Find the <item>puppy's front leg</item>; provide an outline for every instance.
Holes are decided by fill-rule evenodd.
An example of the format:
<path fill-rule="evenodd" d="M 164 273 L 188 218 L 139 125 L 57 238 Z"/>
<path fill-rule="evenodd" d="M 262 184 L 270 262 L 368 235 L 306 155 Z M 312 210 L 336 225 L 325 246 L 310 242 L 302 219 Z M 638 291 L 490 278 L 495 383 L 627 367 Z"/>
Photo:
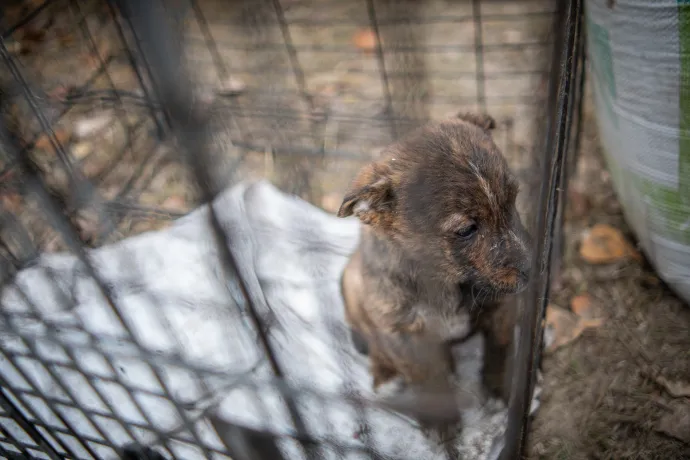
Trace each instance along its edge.
<path fill-rule="evenodd" d="M 455 404 L 455 389 L 453 380 L 454 362 L 449 346 L 435 337 L 423 334 L 413 334 L 400 332 L 379 334 L 372 338 L 369 348 L 375 389 L 380 396 L 398 396 L 412 404 L 407 414 L 415 419 L 424 433 L 441 445 L 455 436 L 460 422 L 460 414 Z"/>
<path fill-rule="evenodd" d="M 410 392 L 419 396 L 418 402 L 422 408 L 424 415 L 417 418 L 421 430 L 429 440 L 447 452 L 453 458 L 457 457 L 456 453 L 452 451 L 454 439 L 461 427 L 462 422 L 460 412 L 456 405 L 454 380 L 455 362 L 450 348 L 447 343 L 436 336 L 418 333 L 401 335 L 397 350 L 402 351 L 398 356 L 397 367 L 405 380 Z M 449 410 L 453 414 L 450 419 L 440 414 Z M 436 410 L 428 410 L 434 406 Z"/>
<path fill-rule="evenodd" d="M 501 398 L 507 404 L 510 398 L 514 349 L 514 329 L 517 318 L 517 307 L 514 302 L 506 301 L 499 305 L 492 311 L 483 313 L 480 319 L 480 325 L 485 341 L 482 376 L 483 383 L 492 396 Z"/>
<path fill-rule="evenodd" d="M 394 382 L 394 380 L 402 380 L 402 375 L 398 373 L 394 366 L 380 348 L 376 347 L 369 347 L 370 355 L 370 371 L 373 382 L 373 388 L 376 393 L 388 395 L 393 394 L 399 391 L 403 382 Z M 382 386 L 392 383 L 392 388 L 382 389 Z"/>

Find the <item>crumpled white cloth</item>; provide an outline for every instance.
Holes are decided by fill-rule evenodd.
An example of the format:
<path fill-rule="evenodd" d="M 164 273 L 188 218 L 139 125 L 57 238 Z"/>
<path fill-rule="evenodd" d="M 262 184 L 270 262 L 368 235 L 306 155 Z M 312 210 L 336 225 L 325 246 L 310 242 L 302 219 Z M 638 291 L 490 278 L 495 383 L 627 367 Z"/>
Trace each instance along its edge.
<path fill-rule="evenodd" d="M 90 445 L 105 458 L 113 458 L 113 451 L 97 443 L 120 445 L 134 441 L 166 446 L 177 459 L 193 460 L 224 449 L 206 418 L 210 413 L 223 420 L 284 435 L 295 434 L 279 392 L 269 385 L 273 376 L 245 312 L 235 279 L 226 276 L 213 239 L 206 207 L 201 207 L 164 230 L 148 232 L 93 251 L 88 256 L 115 299 L 114 311 L 80 262 L 71 254 L 44 254 L 35 266 L 23 270 L 2 294 L 0 373 L 18 395 L 25 388 L 81 409 L 57 409 L 79 434 L 95 441 Z M 366 360 L 355 352 L 346 333 L 338 279 L 358 240 L 359 221 L 337 218 L 297 198 L 286 195 L 266 181 L 236 184 L 215 199 L 214 205 L 269 336 L 269 340 L 290 387 L 315 389 L 324 398 L 296 391 L 298 407 L 311 436 L 344 446 L 364 447 L 366 441 L 381 457 L 417 460 L 445 458 L 406 418 L 380 409 L 366 409 L 369 435 L 355 436 L 362 429 L 355 405 L 339 401 L 336 396 L 348 391 L 371 396 Z M 501 402 L 476 397 L 476 405 L 463 413 L 465 427 L 455 440 L 465 459 L 482 460 L 495 457 L 507 414 Z M 463 344 L 459 354 L 461 386 L 479 396 L 482 341 L 479 336 Z M 65 426 L 38 397 L 24 398 L 20 402 L 51 427 Z M 304 458 L 298 444 L 289 438 L 279 444 L 288 459 Z M 170 433 L 168 444 L 161 444 L 156 432 Z M 324 458 L 341 458 L 332 449 L 323 449 Z M 343 458 L 368 458 L 360 452 L 351 452 Z M 129 432 L 116 419 L 131 423 Z M 51 376 L 41 362 L 50 362 Z"/>

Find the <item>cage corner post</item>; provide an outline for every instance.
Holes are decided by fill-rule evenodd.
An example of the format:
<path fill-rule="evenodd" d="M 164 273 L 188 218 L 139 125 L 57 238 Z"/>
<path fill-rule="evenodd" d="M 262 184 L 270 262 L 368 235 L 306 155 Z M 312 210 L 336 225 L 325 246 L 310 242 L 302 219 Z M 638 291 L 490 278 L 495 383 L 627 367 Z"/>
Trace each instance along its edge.
<path fill-rule="evenodd" d="M 549 264 L 553 261 L 554 240 L 561 232 L 556 228 L 562 224 L 559 213 L 561 194 L 567 187 L 567 169 L 571 146 L 570 138 L 574 110 L 582 97 L 577 86 L 578 66 L 582 65 L 581 54 L 584 48 L 579 44 L 582 39 L 582 0 L 561 1 L 553 25 L 555 40 L 549 86 L 549 98 L 547 106 L 547 128 L 542 151 L 543 158 L 542 183 L 539 191 L 538 212 L 536 218 L 536 239 L 533 257 L 533 275 L 527 290 L 520 299 L 523 305 L 520 329 L 504 443 L 499 460 L 512 460 L 523 457 L 529 433 L 531 403 L 542 344 L 542 322 L 548 301 L 552 270 Z"/>

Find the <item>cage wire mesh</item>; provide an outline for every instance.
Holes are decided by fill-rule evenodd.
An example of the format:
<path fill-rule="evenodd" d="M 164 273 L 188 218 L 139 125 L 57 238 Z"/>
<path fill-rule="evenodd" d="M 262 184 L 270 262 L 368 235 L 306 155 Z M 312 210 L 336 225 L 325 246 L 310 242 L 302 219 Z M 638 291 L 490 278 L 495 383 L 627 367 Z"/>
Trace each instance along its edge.
<path fill-rule="evenodd" d="M 577 151 L 577 113 L 584 73 L 580 60 L 579 2 L 525 1 L 284 0 L 131 2 L 47 0 L 8 4 L 2 15 L 2 74 L 3 149 L 0 168 L 2 213 L 0 248 L 4 284 L 0 362 L 0 456 L 7 458 L 113 458 L 147 452 L 121 449 L 126 444 L 154 445 L 168 458 L 283 458 L 273 434 L 214 421 L 204 416 L 218 401 L 214 394 L 248 384 L 247 374 L 229 374 L 196 363 L 178 342 L 164 351 L 152 349 L 119 302 L 120 289 L 91 258 L 90 248 L 113 246 L 136 235 L 169 227 L 172 221 L 242 180 L 263 178 L 327 211 L 335 212 L 344 189 L 362 164 L 376 159 L 384 146 L 425 122 L 463 112 L 486 111 L 499 122 L 494 138 L 522 182 L 518 207 L 539 244 L 536 257 L 539 275 L 523 298 L 522 344 L 503 458 L 518 458 L 539 347 L 540 317 L 548 290 L 549 260 L 557 261 L 558 244 L 551 251 L 563 204 L 558 198 L 567 179 L 564 156 L 572 140 Z M 215 239 L 221 261 L 218 277 L 235 282 L 256 347 L 252 355 L 270 367 L 294 428 L 290 435 L 311 459 L 328 449 L 343 454 L 348 448 L 311 435 L 292 397 L 300 392 L 281 382 L 281 364 L 274 358 L 260 306 L 267 301 L 244 278 L 223 234 L 223 224 L 210 207 L 208 239 Z M 93 317 L 46 312 L 44 303 L 58 304 L 64 313 L 76 309 L 77 288 L 51 271 L 67 269 L 107 303 L 114 330 L 93 331 Z M 131 273 L 127 288 L 141 293 L 141 310 L 167 302 L 149 294 L 131 254 L 111 263 Z M 15 281 L 46 254 L 70 251 L 80 263 L 58 258 L 22 288 Z M 173 396 L 182 380 L 196 388 L 197 401 Z M 136 376 L 147 376 L 146 384 L 121 370 L 136 358 Z M 353 450 L 364 456 L 374 454 L 366 442 Z M 156 318 L 164 329 L 174 328 L 169 319 Z M 372 401 L 357 400 L 358 408 Z"/>

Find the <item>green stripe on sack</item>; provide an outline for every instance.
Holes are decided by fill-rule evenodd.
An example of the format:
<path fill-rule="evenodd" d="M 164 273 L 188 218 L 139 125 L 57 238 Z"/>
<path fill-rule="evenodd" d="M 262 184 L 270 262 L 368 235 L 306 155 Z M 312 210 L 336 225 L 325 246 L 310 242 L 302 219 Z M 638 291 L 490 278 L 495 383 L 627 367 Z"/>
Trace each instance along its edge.
<path fill-rule="evenodd" d="M 651 220 L 650 224 L 662 232 L 663 236 L 686 245 L 690 245 L 690 0 L 678 0 L 678 26 L 680 70 L 679 93 L 679 107 L 678 186 L 674 188 L 662 186 L 646 179 L 638 178 L 638 184 L 642 192 L 651 202 L 651 210 L 661 221 Z"/>
<path fill-rule="evenodd" d="M 690 0 L 677 0 L 680 77 L 679 83 L 678 160 L 678 182 L 677 187 L 666 187 L 639 176 L 635 177 L 637 186 L 643 194 L 649 201 L 651 205 L 648 209 L 652 218 L 648 220 L 653 230 L 670 239 L 686 245 L 690 245 Z"/>

